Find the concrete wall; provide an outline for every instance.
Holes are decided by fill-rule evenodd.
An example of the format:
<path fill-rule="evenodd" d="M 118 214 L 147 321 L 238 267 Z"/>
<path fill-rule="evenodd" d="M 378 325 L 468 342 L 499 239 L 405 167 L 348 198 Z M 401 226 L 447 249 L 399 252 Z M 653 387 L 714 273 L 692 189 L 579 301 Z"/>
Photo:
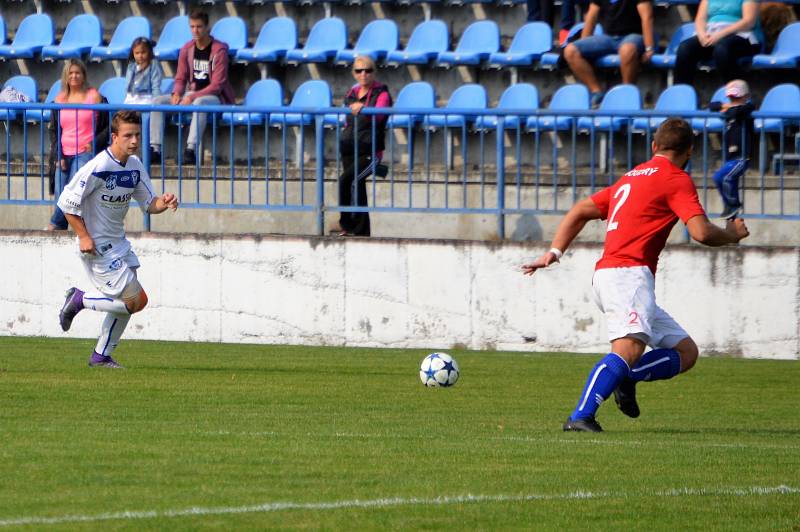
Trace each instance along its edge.
<path fill-rule="evenodd" d="M 604 352 L 607 347 L 604 321 L 590 298 L 590 277 L 601 248 L 596 244 L 575 244 L 559 266 L 528 279 L 520 274 L 520 264 L 540 254 L 547 244 L 494 243 L 469 241 L 233 236 L 134 234 L 131 238 L 143 265 L 139 276 L 150 296 L 150 307 L 132 318 L 125 338 L 195 341 L 440 348 L 462 347 L 491 350 Z M 695 246 L 671 246 L 663 255 L 657 283 L 657 301 L 691 333 L 705 354 L 800 359 L 800 249 L 734 248 L 712 250 Z M 0 275 L 7 282 L 0 296 L 0 335 L 62 336 L 57 319 L 64 289 L 74 284 L 87 287 L 73 239 L 66 235 L 0 231 Z M 89 311 L 79 315 L 67 337 L 95 337 L 102 316 Z"/>

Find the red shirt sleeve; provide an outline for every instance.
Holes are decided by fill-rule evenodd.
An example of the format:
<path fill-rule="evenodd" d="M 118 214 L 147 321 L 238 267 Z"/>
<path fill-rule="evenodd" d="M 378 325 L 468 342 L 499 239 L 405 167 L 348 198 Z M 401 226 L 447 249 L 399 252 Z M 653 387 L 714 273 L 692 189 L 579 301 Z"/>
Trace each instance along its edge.
<path fill-rule="evenodd" d="M 611 198 L 611 187 L 608 187 L 590 196 L 590 198 L 596 206 L 601 212 L 601 219 L 605 220 L 608 216 L 608 212 Z"/>
<path fill-rule="evenodd" d="M 691 218 L 698 215 L 706 215 L 705 211 L 700 203 L 695 186 L 689 175 L 682 171 L 679 173 L 673 174 L 672 178 L 674 185 L 667 198 L 668 205 L 675 214 L 685 223 Z"/>

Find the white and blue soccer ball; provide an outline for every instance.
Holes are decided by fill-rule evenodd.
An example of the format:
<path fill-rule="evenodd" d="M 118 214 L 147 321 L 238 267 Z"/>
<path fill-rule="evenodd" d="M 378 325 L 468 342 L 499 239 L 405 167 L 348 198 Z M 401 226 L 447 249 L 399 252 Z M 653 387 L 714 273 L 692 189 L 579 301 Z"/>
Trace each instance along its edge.
<path fill-rule="evenodd" d="M 445 353 L 435 352 L 426 356 L 421 362 L 419 375 L 422 382 L 425 386 L 432 387 L 448 387 L 452 386 L 458 381 L 460 374 L 458 363 L 449 355 Z"/>

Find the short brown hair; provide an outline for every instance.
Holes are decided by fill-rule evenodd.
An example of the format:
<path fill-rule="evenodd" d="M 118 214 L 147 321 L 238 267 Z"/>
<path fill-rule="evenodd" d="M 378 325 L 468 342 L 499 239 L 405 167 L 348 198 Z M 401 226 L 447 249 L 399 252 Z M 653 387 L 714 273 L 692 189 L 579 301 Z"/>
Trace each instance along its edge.
<path fill-rule="evenodd" d="M 199 20 L 203 21 L 204 25 L 207 26 L 209 25 L 209 18 L 208 14 L 204 11 L 199 9 L 195 9 L 190 13 L 189 18 L 191 20 Z"/>
<path fill-rule="evenodd" d="M 677 153 L 683 154 L 689 151 L 692 146 L 693 140 L 693 136 L 691 127 L 687 121 L 681 118 L 673 117 L 664 121 L 658 128 L 653 138 L 656 146 L 656 151 L 673 151 Z"/>
<path fill-rule="evenodd" d="M 120 110 L 115 113 L 112 119 L 111 126 L 111 132 L 114 134 L 118 134 L 120 124 L 124 123 L 131 124 L 141 125 L 141 117 L 139 113 L 135 111 L 125 110 Z"/>

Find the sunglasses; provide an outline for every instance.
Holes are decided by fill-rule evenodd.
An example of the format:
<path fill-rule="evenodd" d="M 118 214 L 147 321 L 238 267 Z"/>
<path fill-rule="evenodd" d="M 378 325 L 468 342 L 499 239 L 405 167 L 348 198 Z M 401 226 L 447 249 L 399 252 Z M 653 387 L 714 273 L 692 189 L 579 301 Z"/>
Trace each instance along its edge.
<path fill-rule="evenodd" d="M 356 68 L 352 70 L 355 74 L 359 74 L 364 73 L 370 74 L 374 72 L 374 68 Z"/>

